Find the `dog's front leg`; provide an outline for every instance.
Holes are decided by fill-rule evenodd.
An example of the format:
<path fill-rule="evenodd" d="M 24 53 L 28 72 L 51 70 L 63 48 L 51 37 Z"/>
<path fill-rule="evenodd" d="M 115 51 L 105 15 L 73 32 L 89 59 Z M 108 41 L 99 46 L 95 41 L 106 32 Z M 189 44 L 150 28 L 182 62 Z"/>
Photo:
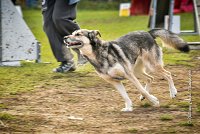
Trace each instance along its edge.
<path fill-rule="evenodd" d="M 125 101 L 125 108 L 124 108 L 120 111 L 123 111 L 128 112 L 133 110 L 132 106 L 132 102 L 129 97 L 126 91 L 124 86 L 120 81 L 120 80 L 113 79 L 113 78 L 108 75 L 107 75 L 100 73 L 97 72 L 99 76 L 109 83 L 113 85 L 119 92 Z"/>
<path fill-rule="evenodd" d="M 125 89 L 124 85 L 120 82 L 117 83 L 115 82 L 110 84 L 113 84 L 114 86 L 119 92 L 125 101 L 125 108 L 124 108 L 120 111 L 128 112 L 133 110 L 132 106 L 132 102 L 129 97 Z"/>

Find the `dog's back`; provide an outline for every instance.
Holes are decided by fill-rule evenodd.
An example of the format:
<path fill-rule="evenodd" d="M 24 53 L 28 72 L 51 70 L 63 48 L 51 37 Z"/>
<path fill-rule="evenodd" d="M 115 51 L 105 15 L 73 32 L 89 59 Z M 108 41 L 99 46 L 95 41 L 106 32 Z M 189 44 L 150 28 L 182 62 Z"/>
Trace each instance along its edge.
<path fill-rule="evenodd" d="M 118 41 L 122 48 L 125 43 L 125 47 L 129 47 L 127 48 L 132 49 L 134 46 L 134 50 L 136 48 L 142 48 L 146 50 L 150 50 L 155 43 L 155 41 L 153 37 L 147 32 L 141 31 L 137 31 L 139 32 L 131 32 L 117 39 L 117 43 Z"/>
<path fill-rule="evenodd" d="M 157 50 L 154 52 L 158 52 L 159 47 L 155 41 L 154 39 L 149 32 L 142 31 L 138 31 L 136 32 L 131 32 L 123 36 L 122 36 L 116 40 L 117 43 L 120 47 L 126 56 L 133 65 L 137 59 L 139 55 L 142 55 L 142 51 L 144 50 L 147 51 L 151 51 L 153 48 Z"/>
<path fill-rule="evenodd" d="M 161 55 L 160 48 L 155 40 L 156 37 L 160 38 L 163 45 L 163 46 L 170 47 L 174 48 L 183 52 L 189 52 L 189 47 L 187 43 L 177 35 L 167 30 L 163 29 L 153 29 L 148 32 L 142 31 L 131 32 L 123 36 L 122 36 L 116 40 L 117 44 L 119 45 L 131 62 L 131 63 L 135 63 L 136 60 L 138 56 L 142 54 L 142 50 L 149 51 L 154 51 L 155 55 L 157 55 L 157 59 Z M 162 58 L 161 56 L 160 58 Z M 152 50 L 153 49 L 155 50 Z"/>

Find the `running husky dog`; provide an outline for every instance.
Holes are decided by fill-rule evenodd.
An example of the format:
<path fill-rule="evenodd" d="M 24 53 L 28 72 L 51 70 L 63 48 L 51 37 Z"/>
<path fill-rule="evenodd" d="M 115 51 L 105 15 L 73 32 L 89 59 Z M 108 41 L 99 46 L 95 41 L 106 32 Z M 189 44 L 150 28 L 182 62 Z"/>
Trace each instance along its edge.
<path fill-rule="evenodd" d="M 165 77 L 169 84 L 170 97 L 172 98 L 176 97 L 177 91 L 174 85 L 172 78 L 171 73 L 167 71 L 163 68 L 162 53 L 162 49 L 158 45 L 154 39 L 158 36 L 161 40 L 163 45 L 167 46 L 172 47 L 179 50 L 184 52 L 188 52 L 189 48 L 186 42 L 175 34 L 166 30 L 162 29 L 153 29 L 148 32 L 140 31 L 135 32 L 131 32 L 113 41 L 104 41 L 99 39 L 98 36 L 101 36 L 99 31 L 95 30 L 90 30 L 82 29 L 74 32 L 70 35 L 64 37 L 64 43 L 70 48 L 79 48 L 83 54 L 94 67 L 99 75 L 101 77 L 105 80 L 113 85 L 119 92 L 125 101 L 125 108 L 122 109 L 122 111 L 133 111 L 132 102 L 129 97 L 121 81 L 125 79 L 129 80 L 134 84 L 141 94 L 140 99 L 142 100 L 145 98 L 152 102 L 154 106 L 159 106 L 159 102 L 157 98 L 149 93 L 151 84 L 154 78 L 148 73 L 153 72 Z M 138 79 L 138 78 L 145 79 L 146 83 L 145 87 L 142 86 Z"/>

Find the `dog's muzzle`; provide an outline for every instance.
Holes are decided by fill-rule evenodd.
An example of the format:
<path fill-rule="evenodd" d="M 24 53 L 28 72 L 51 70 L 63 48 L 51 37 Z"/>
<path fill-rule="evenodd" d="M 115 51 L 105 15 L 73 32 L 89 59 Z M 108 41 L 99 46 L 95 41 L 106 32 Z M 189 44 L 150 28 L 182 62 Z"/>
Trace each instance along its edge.
<path fill-rule="evenodd" d="M 69 35 L 70 36 L 65 36 L 63 40 L 65 45 L 69 48 L 78 48 L 82 46 L 83 45 L 81 41 L 77 40 L 73 37 Z"/>
<path fill-rule="evenodd" d="M 65 45 L 68 46 L 70 41 L 70 37 L 69 36 L 65 36 L 63 39 Z"/>

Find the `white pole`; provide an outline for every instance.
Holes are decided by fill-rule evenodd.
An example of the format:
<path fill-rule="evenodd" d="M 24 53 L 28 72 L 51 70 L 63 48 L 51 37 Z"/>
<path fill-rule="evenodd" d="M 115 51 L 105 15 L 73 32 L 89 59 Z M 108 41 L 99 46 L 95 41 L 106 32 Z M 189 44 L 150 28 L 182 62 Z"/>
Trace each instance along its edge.
<path fill-rule="evenodd" d="M 199 36 L 200 34 L 200 21 L 198 9 L 197 5 L 197 1 L 195 0 L 193 0 L 194 10 L 194 14 L 195 28 L 195 33 L 196 31 Z"/>
<path fill-rule="evenodd" d="M 168 22 L 169 26 L 168 24 L 168 30 L 171 31 L 172 31 L 173 23 L 173 14 L 174 4 L 174 0 L 170 0 L 170 4 L 169 15 L 169 24 Z"/>
<path fill-rule="evenodd" d="M 151 5 L 154 7 L 151 7 L 151 11 L 153 8 L 153 14 L 152 15 L 151 22 L 150 29 L 154 29 L 156 25 L 156 21 L 157 7 L 157 0 L 153 0 L 153 4 Z"/>

